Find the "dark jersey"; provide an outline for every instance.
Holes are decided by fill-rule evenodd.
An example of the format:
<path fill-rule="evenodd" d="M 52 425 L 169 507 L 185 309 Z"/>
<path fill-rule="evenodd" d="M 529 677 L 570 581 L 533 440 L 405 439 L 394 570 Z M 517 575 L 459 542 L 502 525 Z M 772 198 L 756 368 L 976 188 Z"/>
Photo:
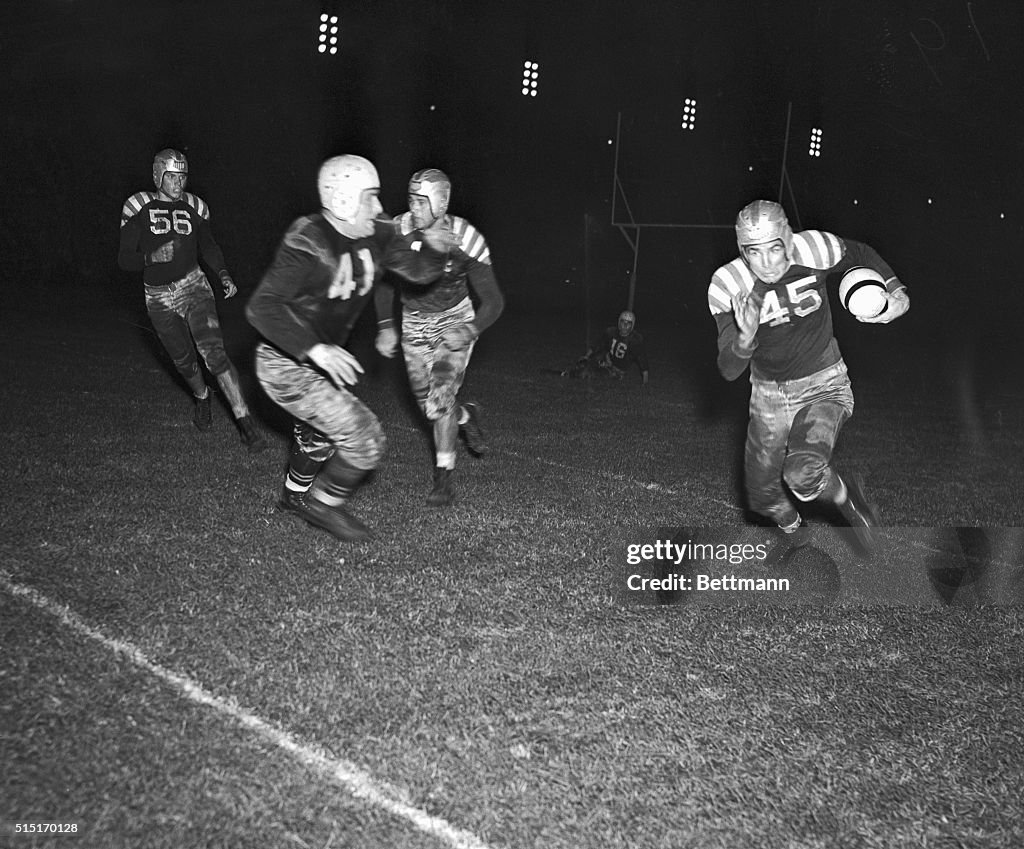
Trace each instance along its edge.
<path fill-rule="evenodd" d="M 186 192 L 179 201 L 163 200 L 157 192 L 138 192 L 130 197 L 123 206 L 121 216 L 120 245 L 118 258 L 119 266 L 125 271 L 143 271 L 143 280 L 146 285 L 155 286 L 165 285 L 185 277 L 198 267 L 200 255 L 209 269 L 218 274 L 226 268 L 223 253 L 214 239 L 209 222 L 209 208 L 201 198 Z M 145 257 L 171 241 L 176 242 L 173 257 L 169 262 L 146 265 Z"/>
<path fill-rule="evenodd" d="M 769 285 L 755 277 L 741 257 L 717 269 L 708 290 L 709 308 L 717 323 L 719 334 L 719 367 L 725 377 L 731 381 L 743 372 L 749 361 L 752 377 L 758 380 L 781 381 L 805 377 L 838 362 L 841 356 L 833 331 L 831 310 L 825 282 L 831 274 L 859 265 L 871 267 L 882 275 L 890 292 L 902 287 L 891 268 L 869 246 L 822 231 L 810 230 L 793 235 L 792 265 L 779 281 Z M 733 345 L 739 335 L 732 312 L 731 296 L 748 293 L 760 307 L 760 324 L 756 337 L 756 347 L 749 359 L 738 354 Z"/>
<path fill-rule="evenodd" d="M 444 223 L 458 243 L 443 252 L 432 249 L 425 241 L 422 233 L 413 226 L 411 214 L 407 212 L 393 221 L 394 236 L 384 261 L 387 268 L 395 273 L 402 303 L 406 310 L 433 313 L 449 310 L 467 297 L 471 287 L 479 299 L 474 322 L 480 332 L 495 321 L 505 305 L 491 265 L 490 251 L 484 236 L 471 224 L 459 216 L 447 216 Z M 408 258 L 421 253 L 426 261 L 418 265 L 415 279 L 403 271 L 412 265 Z M 422 268 L 434 268 L 434 272 L 425 277 Z"/>
<path fill-rule="evenodd" d="M 607 362 L 618 369 L 625 370 L 631 363 L 635 363 L 642 373 L 649 370 L 646 354 L 644 338 L 640 332 L 634 330 L 626 336 L 621 336 L 616 325 L 605 329 L 603 336 L 599 344 L 594 346 L 595 355 L 601 360 L 607 358 Z"/>
<path fill-rule="evenodd" d="M 301 361 L 310 348 L 320 343 L 343 345 L 371 295 L 372 288 L 381 271 L 380 258 L 390 233 L 380 230 L 376 236 L 354 240 L 339 233 L 320 213 L 297 219 L 285 234 L 272 263 L 247 304 L 246 314 L 249 321 L 271 345 Z"/>

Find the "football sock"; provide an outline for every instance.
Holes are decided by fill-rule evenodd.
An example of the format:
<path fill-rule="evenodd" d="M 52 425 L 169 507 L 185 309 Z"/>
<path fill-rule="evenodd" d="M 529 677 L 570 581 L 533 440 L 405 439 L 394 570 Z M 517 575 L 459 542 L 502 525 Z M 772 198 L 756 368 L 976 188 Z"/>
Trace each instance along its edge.
<path fill-rule="evenodd" d="M 799 528 L 801 524 L 801 519 L 799 515 L 791 524 L 785 525 L 779 525 L 779 528 L 785 533 L 790 534 L 796 532 Z"/>
<path fill-rule="evenodd" d="M 326 462 L 310 488 L 310 496 L 316 500 L 328 506 L 338 506 L 342 504 L 349 498 L 366 475 L 367 471 L 353 467 L 336 453 Z"/>
<path fill-rule="evenodd" d="M 289 458 L 289 466 L 285 482 L 285 487 L 290 490 L 298 492 L 304 492 L 308 491 L 315 477 L 323 465 L 323 461 L 313 459 L 303 452 L 297 444 L 293 443 Z"/>
<path fill-rule="evenodd" d="M 456 456 L 454 452 L 437 452 L 436 467 L 448 469 L 454 469 L 455 465 Z"/>

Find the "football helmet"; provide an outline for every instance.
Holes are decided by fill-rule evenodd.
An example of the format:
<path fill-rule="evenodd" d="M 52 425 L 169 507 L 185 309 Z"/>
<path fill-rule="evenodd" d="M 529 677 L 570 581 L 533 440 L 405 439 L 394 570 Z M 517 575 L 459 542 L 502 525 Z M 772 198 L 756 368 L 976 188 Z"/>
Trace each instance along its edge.
<path fill-rule="evenodd" d="M 783 208 L 780 204 L 772 201 L 756 200 L 744 207 L 737 216 L 735 227 L 740 254 L 745 258 L 744 247 L 769 243 L 781 239 L 785 248 L 787 258 L 792 259 L 793 233 Z"/>
<path fill-rule="evenodd" d="M 362 202 L 362 193 L 367 190 L 380 189 L 380 182 L 376 168 L 370 161 L 361 156 L 348 154 L 330 158 L 323 163 L 318 174 L 318 189 L 321 206 L 343 221 L 350 222 L 357 218 Z"/>
<path fill-rule="evenodd" d="M 441 170 L 434 168 L 428 168 L 417 171 L 410 179 L 408 190 L 408 194 L 426 197 L 429 203 L 431 214 L 435 221 L 445 215 L 449 205 L 451 190 L 451 182 L 448 176 Z"/>
<path fill-rule="evenodd" d="M 628 310 L 620 313 L 617 322 L 618 333 L 624 337 L 629 335 L 635 327 L 636 323 L 636 317 L 634 313 Z"/>
<path fill-rule="evenodd" d="M 155 155 L 153 165 L 153 179 L 156 188 L 160 190 L 165 173 L 173 173 L 188 174 L 188 164 L 186 156 L 181 152 L 174 149 L 163 149 Z"/>

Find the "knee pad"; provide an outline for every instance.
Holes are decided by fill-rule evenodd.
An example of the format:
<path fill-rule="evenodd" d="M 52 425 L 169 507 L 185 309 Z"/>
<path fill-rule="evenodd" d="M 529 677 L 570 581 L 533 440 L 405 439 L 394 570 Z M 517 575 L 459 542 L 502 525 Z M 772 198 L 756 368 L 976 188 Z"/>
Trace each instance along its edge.
<path fill-rule="evenodd" d="M 191 351 L 189 356 L 174 360 L 175 367 L 181 376 L 187 381 L 193 380 L 198 374 L 200 370 L 198 360 Z"/>
<path fill-rule="evenodd" d="M 207 366 L 211 374 L 217 377 L 231 370 L 231 364 L 222 345 L 216 345 L 204 349 L 202 353 Z"/>
<path fill-rule="evenodd" d="M 822 456 L 809 452 L 795 452 L 786 457 L 783 469 L 783 479 L 795 497 L 802 501 L 808 502 L 817 498 L 825 488 L 829 479 L 829 466 L 827 460 Z"/>
<path fill-rule="evenodd" d="M 426 416 L 431 422 L 439 420 L 453 411 L 455 407 L 456 393 L 454 386 L 447 385 L 433 388 L 422 404 L 422 408 Z"/>
<path fill-rule="evenodd" d="M 386 451 L 386 437 L 380 424 L 375 418 L 369 423 L 345 446 L 337 446 L 336 457 L 353 467 L 365 471 L 375 469 L 380 463 Z"/>

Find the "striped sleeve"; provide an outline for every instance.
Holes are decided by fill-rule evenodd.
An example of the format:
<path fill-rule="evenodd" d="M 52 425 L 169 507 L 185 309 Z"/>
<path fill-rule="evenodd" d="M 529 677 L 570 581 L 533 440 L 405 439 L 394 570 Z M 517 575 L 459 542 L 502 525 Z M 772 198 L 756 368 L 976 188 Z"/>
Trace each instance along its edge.
<path fill-rule="evenodd" d="M 489 248 L 483 235 L 471 224 L 463 218 L 456 216 L 452 216 L 453 232 L 461 238 L 461 249 L 469 258 L 488 265 L 491 263 Z"/>
<path fill-rule="evenodd" d="M 156 193 L 152 192 L 137 192 L 127 199 L 122 207 L 120 227 L 123 227 L 129 220 L 137 215 L 145 205 L 156 198 Z"/>
<path fill-rule="evenodd" d="M 187 192 L 183 194 L 183 198 L 204 220 L 209 220 L 210 216 L 208 204 L 199 197 Z"/>
<path fill-rule="evenodd" d="M 817 270 L 823 270 L 831 268 L 838 264 L 843 258 L 845 254 L 845 249 L 841 240 L 836 236 L 828 232 L 816 230 L 806 230 L 793 235 L 793 262 L 798 265 Z"/>
<path fill-rule="evenodd" d="M 754 286 L 754 277 L 742 259 L 738 258 L 719 268 L 714 274 L 708 290 L 708 304 L 712 316 L 732 312 L 732 299 L 734 295 L 750 293 Z"/>

